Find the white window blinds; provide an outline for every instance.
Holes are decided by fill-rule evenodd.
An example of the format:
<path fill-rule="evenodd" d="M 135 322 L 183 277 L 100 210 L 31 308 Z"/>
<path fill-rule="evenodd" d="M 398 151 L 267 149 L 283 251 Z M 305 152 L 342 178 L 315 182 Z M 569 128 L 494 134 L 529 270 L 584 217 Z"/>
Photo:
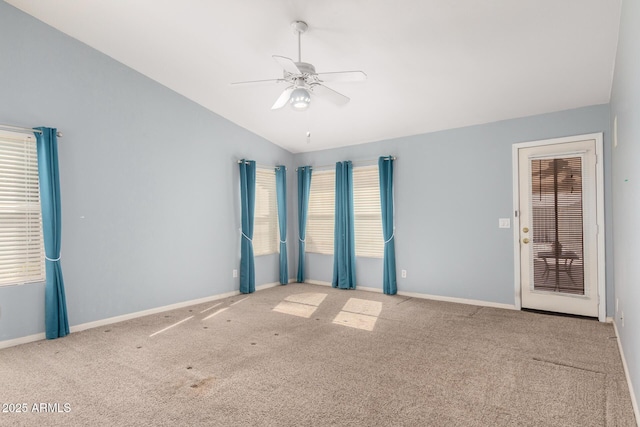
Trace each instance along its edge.
<path fill-rule="evenodd" d="M 335 170 L 317 171 L 314 170 L 311 177 L 311 183 L 309 197 L 309 203 L 307 215 L 306 242 L 306 252 L 326 254 L 333 254 L 334 247 L 334 226 L 335 204 Z"/>
<path fill-rule="evenodd" d="M 378 167 L 374 166 L 354 167 L 353 173 L 354 222 L 355 228 L 356 255 L 364 257 L 383 257 L 384 241 L 382 231 L 379 184 Z M 307 220 L 306 243 L 306 251 L 312 253 L 333 254 L 334 250 L 335 181 L 335 171 L 330 169 L 325 171 L 314 171 L 312 175 Z"/>
<path fill-rule="evenodd" d="M 35 137 L 11 132 L 0 131 L 0 285 L 11 285 L 45 281 L 44 246 L 43 242 L 36 145 Z"/>
<path fill-rule="evenodd" d="M 279 250 L 279 238 L 275 170 L 271 169 L 264 169 L 256 168 L 256 187 L 254 221 L 253 247 L 255 256 L 277 253 Z"/>
<path fill-rule="evenodd" d="M 384 242 L 382 230 L 382 225 L 380 199 L 379 174 L 377 165 L 373 166 L 359 167 L 353 168 L 353 190 L 356 255 L 364 257 L 370 257 L 383 258 Z"/>

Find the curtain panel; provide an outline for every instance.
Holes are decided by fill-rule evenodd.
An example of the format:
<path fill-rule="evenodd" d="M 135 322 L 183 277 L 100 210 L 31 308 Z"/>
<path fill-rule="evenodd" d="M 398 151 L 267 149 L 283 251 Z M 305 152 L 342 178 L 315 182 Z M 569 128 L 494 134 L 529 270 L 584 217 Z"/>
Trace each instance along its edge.
<path fill-rule="evenodd" d="M 353 191 L 353 167 L 350 161 L 336 162 L 335 207 L 334 248 L 334 262 L 332 286 L 341 289 L 355 289 L 356 285 L 356 280 L 354 218 Z"/>
<path fill-rule="evenodd" d="M 57 142 L 57 130 L 53 128 L 39 127 L 40 133 L 34 133 L 37 141 L 38 172 L 40 189 L 40 199 L 42 211 L 43 234 L 45 251 L 46 280 L 45 291 L 45 334 L 47 339 L 53 339 L 69 335 L 69 330 L 64 283 L 60 259 L 61 235 L 61 208 Z"/>
<path fill-rule="evenodd" d="M 280 252 L 279 257 L 279 274 L 280 284 L 287 284 L 289 276 L 288 269 L 287 242 L 287 203 L 286 190 L 287 186 L 286 181 L 286 166 L 280 165 L 275 167 L 276 181 L 276 191 L 280 242 L 279 248 Z"/>
<path fill-rule="evenodd" d="M 256 165 L 255 161 L 242 159 L 239 163 L 240 182 L 241 190 L 241 248 L 240 271 L 240 293 L 251 293 L 255 291 L 255 269 L 253 245 L 253 238 L 255 203 L 256 171 Z"/>
<path fill-rule="evenodd" d="M 391 155 L 384 157 L 380 157 L 378 161 L 379 173 L 381 207 L 384 244 L 383 267 L 383 293 L 393 295 L 397 293 L 397 285 L 396 274 L 394 214 L 393 179 L 393 167 L 394 159 Z"/>
<path fill-rule="evenodd" d="M 305 279 L 305 250 L 306 228 L 307 216 L 309 201 L 309 196 L 312 173 L 311 165 L 297 168 L 298 188 L 298 219 L 299 241 L 297 281 L 299 283 L 303 283 Z"/>

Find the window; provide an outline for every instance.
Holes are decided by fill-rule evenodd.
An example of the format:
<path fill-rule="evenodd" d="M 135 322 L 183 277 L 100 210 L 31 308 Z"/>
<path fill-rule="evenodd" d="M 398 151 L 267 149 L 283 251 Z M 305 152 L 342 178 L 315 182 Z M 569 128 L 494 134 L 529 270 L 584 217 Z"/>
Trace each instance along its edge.
<path fill-rule="evenodd" d="M 254 224 L 253 247 L 255 256 L 277 253 L 279 250 L 279 234 L 277 210 L 277 204 L 275 170 L 269 169 L 264 169 L 256 168 L 256 188 L 255 201 Z"/>
<path fill-rule="evenodd" d="M 382 229 L 378 166 L 357 167 L 353 168 L 353 186 L 356 256 L 381 258 L 383 256 L 384 244 Z M 314 171 L 312 175 L 307 219 L 306 252 L 326 254 L 333 254 L 334 248 L 335 183 L 335 170 Z"/>
<path fill-rule="evenodd" d="M 35 136 L 10 132 L 0 131 L 0 286 L 39 282 L 45 282 L 44 244 L 43 239 Z"/>
<path fill-rule="evenodd" d="M 311 183 L 309 197 L 309 204 L 307 214 L 306 243 L 305 248 L 307 252 L 326 254 L 333 254 L 334 248 L 334 226 L 335 204 L 335 171 L 331 170 L 313 171 L 311 178 Z"/>
<path fill-rule="evenodd" d="M 380 198 L 379 170 L 377 165 L 373 166 L 359 167 L 353 169 L 353 189 L 356 256 L 382 258 L 384 251 L 384 241 L 382 229 L 382 224 Z"/>

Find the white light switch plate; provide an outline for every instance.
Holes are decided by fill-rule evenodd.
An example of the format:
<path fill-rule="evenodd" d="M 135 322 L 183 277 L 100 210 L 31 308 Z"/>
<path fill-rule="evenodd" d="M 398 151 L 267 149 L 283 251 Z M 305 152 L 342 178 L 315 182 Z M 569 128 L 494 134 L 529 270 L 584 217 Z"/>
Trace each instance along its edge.
<path fill-rule="evenodd" d="M 510 228 L 510 218 L 499 218 L 499 228 Z"/>

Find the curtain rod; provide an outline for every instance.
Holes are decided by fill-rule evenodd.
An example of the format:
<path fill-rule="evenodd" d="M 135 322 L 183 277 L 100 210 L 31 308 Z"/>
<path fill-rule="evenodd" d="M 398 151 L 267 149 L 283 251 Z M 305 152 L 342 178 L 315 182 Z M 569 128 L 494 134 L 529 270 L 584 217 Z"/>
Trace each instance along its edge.
<path fill-rule="evenodd" d="M 26 128 L 0 124 L 0 130 L 5 130 L 12 131 L 20 133 L 37 133 L 42 134 L 42 131 L 38 129 Z M 57 137 L 62 137 L 62 133 L 59 131 L 57 131 Z"/>
<path fill-rule="evenodd" d="M 267 169 L 279 169 L 279 165 L 272 166 L 264 165 L 256 163 L 256 168 Z M 243 160 L 240 159 L 236 161 L 238 164 L 242 163 Z M 285 165 L 285 170 L 287 170 L 286 166 Z M 248 163 L 246 160 L 245 163 Z"/>
<path fill-rule="evenodd" d="M 353 161 L 352 162 L 353 165 L 361 164 L 366 163 L 377 162 L 379 158 L 371 158 L 373 159 L 368 159 Z M 315 166 L 318 169 L 322 169 L 335 167 L 335 164 L 331 165 L 329 165 Z M 394 156 L 379 156 L 384 158 L 384 160 L 395 160 L 398 158 Z M 312 170 L 313 168 L 314 170 L 314 166 L 309 166 Z M 295 168 L 296 172 L 297 172 L 299 168 Z M 376 164 L 372 164 L 369 166 L 373 166 Z"/>

